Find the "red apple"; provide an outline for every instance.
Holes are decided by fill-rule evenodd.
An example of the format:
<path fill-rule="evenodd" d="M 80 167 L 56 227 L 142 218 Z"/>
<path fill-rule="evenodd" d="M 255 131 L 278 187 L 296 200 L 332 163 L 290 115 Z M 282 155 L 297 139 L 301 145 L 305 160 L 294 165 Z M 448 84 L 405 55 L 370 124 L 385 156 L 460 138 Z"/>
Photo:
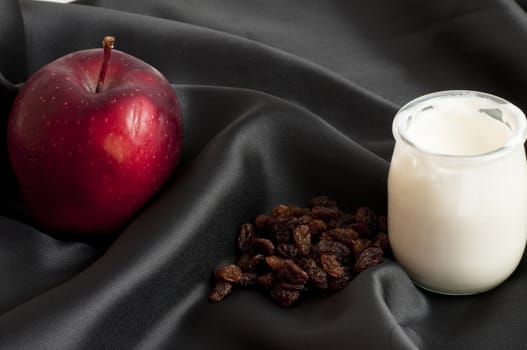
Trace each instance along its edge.
<path fill-rule="evenodd" d="M 113 37 L 104 37 L 104 49 L 83 50 L 62 57 L 46 65 L 29 78 L 20 90 L 9 115 L 7 137 L 9 157 L 23 197 L 36 222 L 51 234 L 86 235 L 115 233 L 125 226 L 163 185 L 177 164 L 182 149 L 182 120 L 178 100 L 170 85 L 160 72 L 148 64 L 128 54 L 113 49 Z"/>

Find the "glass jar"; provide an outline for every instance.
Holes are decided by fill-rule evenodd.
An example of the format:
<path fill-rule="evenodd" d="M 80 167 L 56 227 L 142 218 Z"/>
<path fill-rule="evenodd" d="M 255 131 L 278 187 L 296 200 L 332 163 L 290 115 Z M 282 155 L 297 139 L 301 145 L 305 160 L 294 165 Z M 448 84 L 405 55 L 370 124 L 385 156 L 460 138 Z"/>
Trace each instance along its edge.
<path fill-rule="evenodd" d="M 525 157 L 526 121 L 522 111 L 506 100 L 486 93 L 462 90 L 437 92 L 414 99 L 399 110 L 393 121 L 393 133 L 396 141 L 388 177 L 388 230 L 394 257 L 417 285 L 438 293 L 459 295 L 479 293 L 498 286 L 511 275 L 518 265 L 524 252 L 527 236 L 527 165 Z"/>

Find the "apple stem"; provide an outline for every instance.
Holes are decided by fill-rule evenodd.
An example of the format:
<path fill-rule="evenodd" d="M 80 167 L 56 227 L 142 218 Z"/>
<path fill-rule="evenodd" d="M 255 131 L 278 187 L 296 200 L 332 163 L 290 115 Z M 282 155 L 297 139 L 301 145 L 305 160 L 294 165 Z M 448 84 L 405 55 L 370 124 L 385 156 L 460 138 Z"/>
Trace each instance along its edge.
<path fill-rule="evenodd" d="M 115 37 L 111 36 L 105 36 L 102 43 L 104 52 L 103 60 L 96 88 L 95 93 L 99 93 L 102 89 L 105 79 L 107 71 L 109 58 L 115 42 Z"/>

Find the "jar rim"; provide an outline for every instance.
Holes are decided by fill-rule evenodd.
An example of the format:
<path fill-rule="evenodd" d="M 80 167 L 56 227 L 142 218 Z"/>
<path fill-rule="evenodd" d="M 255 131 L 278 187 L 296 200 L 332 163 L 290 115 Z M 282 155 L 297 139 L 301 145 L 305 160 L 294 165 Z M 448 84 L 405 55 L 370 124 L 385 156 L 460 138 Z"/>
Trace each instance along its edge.
<path fill-rule="evenodd" d="M 399 109 L 394 118 L 392 125 L 392 132 L 396 141 L 402 141 L 421 153 L 437 157 L 453 159 L 477 159 L 479 160 L 493 158 L 497 157 L 524 143 L 527 138 L 527 121 L 525 115 L 522 110 L 512 103 L 505 99 L 489 93 L 471 90 L 444 90 L 423 95 L 408 102 Z M 512 129 L 512 133 L 505 143 L 500 146 L 489 151 L 473 154 L 451 154 L 431 151 L 419 146 L 409 138 L 406 132 L 406 123 L 411 115 L 404 115 L 406 111 L 427 101 L 438 97 L 479 97 L 493 101 L 508 109 L 514 121 L 515 125 Z"/>

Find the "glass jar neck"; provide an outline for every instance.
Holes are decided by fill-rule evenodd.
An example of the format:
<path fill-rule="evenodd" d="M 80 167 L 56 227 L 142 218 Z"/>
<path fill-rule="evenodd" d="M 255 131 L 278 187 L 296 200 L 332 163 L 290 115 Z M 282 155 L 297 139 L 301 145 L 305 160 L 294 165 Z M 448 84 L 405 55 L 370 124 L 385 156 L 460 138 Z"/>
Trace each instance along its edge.
<path fill-rule="evenodd" d="M 394 118 L 392 129 L 396 142 L 404 144 L 414 152 L 430 157 L 473 162 L 483 161 L 502 157 L 523 145 L 526 139 L 526 123 L 525 116 L 519 108 L 507 101 L 496 96 L 479 92 L 460 90 L 438 92 L 423 96 L 410 102 L 401 108 Z"/>

